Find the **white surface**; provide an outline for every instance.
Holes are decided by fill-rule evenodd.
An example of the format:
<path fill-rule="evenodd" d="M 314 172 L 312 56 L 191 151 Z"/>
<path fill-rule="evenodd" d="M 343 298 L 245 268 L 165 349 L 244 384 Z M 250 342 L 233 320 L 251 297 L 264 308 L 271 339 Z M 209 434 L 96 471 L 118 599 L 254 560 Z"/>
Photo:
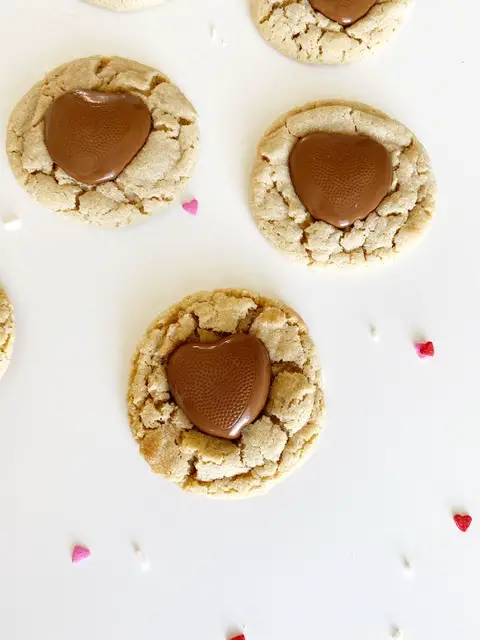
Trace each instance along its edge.
<path fill-rule="evenodd" d="M 436 0 L 421 0 L 399 38 L 380 55 L 348 68 L 313 68 L 285 59 L 261 40 L 249 18 L 246 0 L 172 0 L 160 8 L 136 14 L 114 15 L 74 0 L 1 0 L 0 9 L 1 131 L 15 102 L 46 71 L 72 58 L 97 53 L 117 53 L 158 67 L 173 78 L 197 107 L 201 116 L 202 156 L 188 195 L 200 199 L 200 214 L 192 218 L 179 205 L 140 227 L 113 232 L 84 228 L 38 207 L 14 182 L 3 154 L 1 160 L 0 216 L 19 215 L 24 225 L 15 235 L 0 228 L 0 277 L 15 302 L 19 334 L 12 364 L 0 387 L 0 638 L 7 640 L 224 640 L 227 631 L 245 624 L 247 640 L 384 640 L 397 625 L 407 640 L 473 640 L 479 637 L 480 535 L 478 368 L 480 360 L 478 291 L 480 218 L 478 211 L 478 40 L 472 27 L 480 18 L 477 0 L 464 0 L 456 15 Z M 155 315 L 188 292 L 224 286 L 242 286 L 284 299 L 300 312 L 312 328 L 325 373 L 328 417 L 320 448 L 310 463 L 265 497 L 242 502 L 219 502 L 186 495 L 149 471 L 130 436 L 124 402 L 130 358 L 138 339 Z M 433 157 L 440 190 L 439 218 L 422 246 L 388 268 L 348 274 L 309 272 L 286 261 L 263 241 L 247 210 L 248 175 L 258 137 L 276 116 L 300 103 L 333 96 L 368 102 L 400 119 L 417 133 Z M 411 341 L 422 336 L 435 341 L 436 359 L 419 362 Z M 450 516 L 456 507 L 469 509 L 474 521 L 468 534 L 458 532 Z M 92 548 L 92 559 L 75 567 L 70 564 L 70 545 L 76 541 Z M 151 572 L 142 574 L 132 543 L 137 542 L 151 563 Z M 404 554 L 415 569 L 415 580 L 405 579 Z M 210 40 L 212 23 L 228 46 Z M 378 344 L 370 336 L 371 324 L 378 329 Z"/>

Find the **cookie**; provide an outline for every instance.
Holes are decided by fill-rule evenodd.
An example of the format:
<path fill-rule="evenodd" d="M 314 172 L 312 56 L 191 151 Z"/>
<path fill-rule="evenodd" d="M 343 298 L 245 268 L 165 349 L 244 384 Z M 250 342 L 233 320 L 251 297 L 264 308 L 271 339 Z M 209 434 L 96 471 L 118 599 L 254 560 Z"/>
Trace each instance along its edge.
<path fill-rule="evenodd" d="M 129 11 L 152 7 L 163 3 L 165 0 L 86 0 L 91 4 L 95 5 L 116 11 Z"/>
<path fill-rule="evenodd" d="M 374 50 L 391 38 L 403 20 L 412 0 L 324 0 L 251 0 L 251 8 L 253 19 L 265 40 L 282 53 L 294 59 L 309 63 L 327 63 L 334 64 L 351 62 Z"/>
<path fill-rule="evenodd" d="M 13 111 L 8 125 L 7 152 L 11 167 L 17 180 L 39 203 L 52 210 L 89 224 L 107 227 L 121 227 L 143 220 L 169 206 L 183 192 L 195 166 L 199 141 L 197 114 L 182 92 L 161 73 L 152 68 L 123 58 L 94 56 L 67 63 L 51 72 L 28 92 Z"/>
<path fill-rule="evenodd" d="M 301 318 L 283 303 L 257 295 L 245 290 L 228 289 L 199 293 L 186 298 L 161 315 L 151 326 L 139 346 L 133 362 L 128 398 L 130 425 L 141 452 L 153 471 L 171 480 L 184 490 L 219 497 L 245 497 L 266 491 L 296 468 L 311 453 L 320 431 L 323 411 L 323 395 L 315 347 Z M 236 419 L 244 420 L 237 432 L 230 430 Z M 187 416 L 197 416 L 195 425 Z M 213 425 L 214 435 L 206 431 Z"/>
<path fill-rule="evenodd" d="M 299 108 L 282 117 L 266 132 L 259 145 L 252 175 L 251 207 L 254 218 L 261 232 L 276 248 L 305 265 L 323 267 L 348 267 L 382 262 L 399 254 L 422 238 L 432 222 L 435 207 L 436 187 L 428 155 L 413 133 L 400 123 L 366 105 L 341 101 L 322 101 Z"/>
<path fill-rule="evenodd" d="M 0 379 L 4 375 L 9 365 L 12 355 L 15 337 L 15 328 L 13 307 L 4 291 L 0 289 Z"/>

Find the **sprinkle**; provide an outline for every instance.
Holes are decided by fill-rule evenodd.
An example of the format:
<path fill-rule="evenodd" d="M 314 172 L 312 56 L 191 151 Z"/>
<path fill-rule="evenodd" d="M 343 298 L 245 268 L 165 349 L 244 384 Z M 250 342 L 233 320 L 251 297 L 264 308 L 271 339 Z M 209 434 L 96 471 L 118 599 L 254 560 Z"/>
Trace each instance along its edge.
<path fill-rule="evenodd" d="M 379 339 L 378 332 L 375 326 L 371 325 L 370 328 L 370 334 L 373 341 L 378 342 Z"/>
<path fill-rule="evenodd" d="M 88 548 L 78 545 L 74 545 L 72 552 L 72 563 L 75 564 L 87 559 L 91 556 L 91 552 Z"/>
<path fill-rule="evenodd" d="M 191 200 L 182 204 L 183 209 L 188 213 L 192 215 L 196 215 L 198 211 L 198 200 L 194 199 Z"/>
<path fill-rule="evenodd" d="M 7 219 L 6 219 L 3 224 L 4 224 L 4 229 L 7 231 L 17 231 L 21 229 L 22 225 L 22 221 L 17 217 L 12 217 Z"/>
<path fill-rule="evenodd" d="M 227 47 L 227 43 L 223 38 L 221 41 L 221 45 L 224 49 L 225 48 Z"/>
<path fill-rule="evenodd" d="M 456 525 L 460 531 L 465 532 L 469 529 L 470 526 L 472 521 L 472 517 L 470 515 L 464 514 L 455 514 L 453 519 Z"/>
<path fill-rule="evenodd" d="M 408 558 L 404 555 L 402 558 L 402 565 L 404 570 L 405 576 L 409 578 L 413 578 L 414 576 L 414 570 L 412 565 Z"/>
<path fill-rule="evenodd" d="M 240 634 L 230 639 L 231 640 L 246 640 L 245 636 L 244 634 Z"/>
<path fill-rule="evenodd" d="M 210 32 L 212 42 L 214 42 L 216 41 L 218 37 L 218 33 L 216 27 L 213 25 L 211 25 Z"/>
<path fill-rule="evenodd" d="M 435 356 L 434 344 L 430 341 L 423 343 L 415 343 L 415 348 L 419 357 L 422 359 Z"/>
<path fill-rule="evenodd" d="M 402 630 L 401 630 L 397 627 L 393 627 L 391 631 L 391 635 L 390 636 L 391 640 L 402 640 L 404 636 Z"/>
<path fill-rule="evenodd" d="M 149 571 L 151 567 L 149 559 L 147 557 L 141 549 L 138 544 L 134 544 L 133 546 L 135 554 L 139 562 L 142 571 L 147 572 Z"/>

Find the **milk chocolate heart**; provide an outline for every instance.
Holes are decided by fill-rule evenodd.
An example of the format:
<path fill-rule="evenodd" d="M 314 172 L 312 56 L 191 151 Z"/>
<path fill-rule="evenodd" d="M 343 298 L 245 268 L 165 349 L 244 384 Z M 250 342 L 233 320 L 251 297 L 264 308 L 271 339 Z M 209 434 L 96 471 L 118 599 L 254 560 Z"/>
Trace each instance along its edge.
<path fill-rule="evenodd" d="M 343 26 L 349 26 L 363 17 L 369 12 L 372 7 L 376 4 L 377 0 L 309 0 L 312 8 L 318 11 L 328 18 L 338 23 Z"/>
<path fill-rule="evenodd" d="M 188 343 L 181 346 L 170 356 L 167 367 L 167 377 L 171 393 L 176 403 L 198 429 L 207 434 L 228 439 L 235 439 L 239 437 L 243 428 L 254 421 L 265 406 L 269 391 L 271 376 L 271 367 L 268 353 L 263 343 L 252 335 L 236 334 L 210 344 Z"/>
<path fill-rule="evenodd" d="M 145 103 L 138 97 L 121 93 L 106 93 L 94 91 L 71 91 L 63 94 L 52 103 L 45 115 L 44 128 L 45 143 L 53 161 L 75 180 L 90 185 L 99 184 L 115 178 L 131 161 L 144 145 L 150 132 L 152 124 L 150 112 Z"/>
<path fill-rule="evenodd" d="M 300 200 L 314 219 L 324 221 L 339 228 L 347 227 L 357 220 L 366 218 L 381 202 L 388 193 L 392 183 L 393 173 L 391 158 L 387 150 L 375 140 L 365 135 L 319 132 L 315 132 L 297 141 L 290 154 L 289 161 L 290 176 L 295 190 Z"/>

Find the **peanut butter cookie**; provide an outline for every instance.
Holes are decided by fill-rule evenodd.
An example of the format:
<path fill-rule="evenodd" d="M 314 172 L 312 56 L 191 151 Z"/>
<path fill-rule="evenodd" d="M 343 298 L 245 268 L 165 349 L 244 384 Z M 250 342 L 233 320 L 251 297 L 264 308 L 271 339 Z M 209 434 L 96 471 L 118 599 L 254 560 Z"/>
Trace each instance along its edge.
<path fill-rule="evenodd" d="M 423 237 L 433 219 L 436 195 L 435 183 L 428 155 L 413 133 L 400 123 L 368 106 L 340 101 L 323 101 L 302 107 L 282 117 L 266 132 L 259 145 L 252 175 L 251 208 L 259 229 L 276 248 L 308 266 L 344 267 L 378 263 L 398 255 Z"/>
<path fill-rule="evenodd" d="M 9 365 L 12 355 L 15 337 L 15 328 L 13 307 L 4 291 L 0 289 L 0 379 L 4 375 Z"/>
<path fill-rule="evenodd" d="M 165 0 L 87 0 L 89 3 L 116 11 L 126 11 L 139 10 L 145 8 L 152 7 L 163 3 Z"/>
<path fill-rule="evenodd" d="M 201 293 L 186 298 L 160 316 L 151 326 L 140 344 L 133 363 L 128 398 L 130 425 L 141 452 L 154 472 L 171 480 L 185 490 L 219 497 L 243 497 L 266 491 L 296 468 L 311 453 L 320 431 L 323 411 L 323 396 L 315 347 L 301 318 L 284 304 L 243 290 L 232 289 Z M 228 431 L 226 424 L 233 425 L 232 415 L 241 418 L 234 430 Z M 261 407 L 257 402 L 267 384 Z M 194 425 L 186 414 L 199 419 Z"/>
<path fill-rule="evenodd" d="M 346 63 L 351 62 L 374 50 L 391 38 L 403 20 L 412 0 L 251 0 L 251 8 L 254 21 L 265 40 L 282 53 L 294 59 L 309 63 Z"/>
<path fill-rule="evenodd" d="M 89 224 L 110 227 L 120 227 L 145 219 L 170 205 L 184 190 L 195 165 L 199 140 L 197 117 L 195 110 L 179 89 L 155 69 L 123 58 L 94 56 L 70 62 L 47 74 L 44 80 L 33 87 L 14 109 L 8 125 L 7 152 L 11 167 L 17 180 L 39 203 L 52 210 Z M 141 114 L 142 109 L 147 112 L 147 129 Z"/>

